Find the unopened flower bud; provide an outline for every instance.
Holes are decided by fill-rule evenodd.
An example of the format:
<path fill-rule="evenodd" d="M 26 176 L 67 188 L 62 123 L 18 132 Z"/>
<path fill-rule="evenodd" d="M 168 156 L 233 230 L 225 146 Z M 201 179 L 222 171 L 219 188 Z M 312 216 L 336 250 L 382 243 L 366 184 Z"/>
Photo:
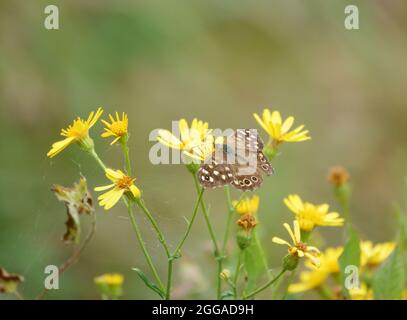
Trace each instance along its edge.
<path fill-rule="evenodd" d="M 230 277 L 231 273 L 229 269 L 223 269 L 221 273 L 220 274 L 220 278 L 223 280 L 227 281 Z"/>
<path fill-rule="evenodd" d="M 299 259 L 297 255 L 287 254 L 283 259 L 283 268 L 289 271 L 292 271 L 296 269 L 298 265 Z"/>

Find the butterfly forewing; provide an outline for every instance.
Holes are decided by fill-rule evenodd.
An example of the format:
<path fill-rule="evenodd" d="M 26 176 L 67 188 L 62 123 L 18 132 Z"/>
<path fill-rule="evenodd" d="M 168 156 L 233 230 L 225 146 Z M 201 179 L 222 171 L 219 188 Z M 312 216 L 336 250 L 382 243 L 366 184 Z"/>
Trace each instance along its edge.
<path fill-rule="evenodd" d="M 202 164 L 198 172 L 198 178 L 201 185 L 205 188 L 213 188 L 230 184 L 239 189 L 244 191 L 253 190 L 259 187 L 263 183 L 262 173 L 270 176 L 273 172 L 273 168 L 262 152 L 263 144 L 255 129 L 238 129 L 231 136 L 227 137 L 226 142 L 223 146 L 219 157 L 218 153 L 212 155 L 211 159 Z"/>

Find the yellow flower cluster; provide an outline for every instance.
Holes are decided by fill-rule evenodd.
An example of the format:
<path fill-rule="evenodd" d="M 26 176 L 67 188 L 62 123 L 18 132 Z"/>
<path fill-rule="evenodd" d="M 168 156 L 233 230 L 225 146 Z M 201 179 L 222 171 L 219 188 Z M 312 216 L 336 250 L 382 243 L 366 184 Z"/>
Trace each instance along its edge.
<path fill-rule="evenodd" d="M 164 145 L 170 148 L 181 150 L 185 154 L 193 159 L 204 160 L 214 152 L 214 138 L 208 129 L 208 123 L 194 118 L 190 127 L 185 119 L 179 119 L 179 128 L 180 138 L 176 137 L 174 134 L 167 130 L 161 129 L 158 132 L 157 140 Z"/>
<path fill-rule="evenodd" d="M 299 277 L 300 282 L 289 285 L 289 292 L 293 293 L 297 293 L 320 288 L 327 284 L 327 279 L 331 276 L 336 277 L 339 273 L 339 264 L 338 260 L 343 251 L 343 247 L 339 247 L 335 248 L 327 248 L 320 256 L 321 267 L 319 269 L 315 269 L 312 265 L 306 264 L 308 270 L 302 271 Z M 391 254 L 395 247 L 395 242 L 389 242 L 374 244 L 370 241 L 360 241 L 361 255 L 361 272 L 363 273 L 366 269 L 378 266 Z M 373 299 L 373 294 L 371 289 L 367 284 L 362 282 L 359 288 L 354 288 L 349 290 L 349 293 L 352 299 L 356 300 L 365 299 Z"/>
<path fill-rule="evenodd" d="M 305 243 L 301 241 L 301 234 L 300 227 L 298 221 L 294 220 L 293 225 L 293 229 L 286 223 L 282 224 L 287 231 L 290 236 L 292 243 L 291 243 L 278 237 L 273 237 L 272 240 L 274 243 L 288 246 L 288 253 L 295 257 L 301 258 L 305 257 L 310 261 L 313 266 L 319 268 L 320 264 L 320 258 L 319 260 L 320 251 L 316 247 L 310 246 Z"/>
<path fill-rule="evenodd" d="M 291 131 L 290 130 L 294 122 L 294 117 L 290 116 L 284 122 L 279 111 L 274 111 L 272 112 L 268 109 L 264 109 L 261 117 L 256 113 L 254 113 L 254 117 L 259 124 L 268 134 L 272 142 L 277 145 L 283 142 L 299 142 L 311 139 L 308 135 L 309 130 L 303 130 L 304 126 L 305 125 L 301 125 Z"/>
<path fill-rule="evenodd" d="M 314 205 L 314 204 L 307 202 L 303 202 L 301 198 L 297 195 L 290 195 L 284 199 L 284 202 L 289 209 L 293 212 L 300 225 L 301 230 L 308 232 L 313 230 L 315 226 L 342 226 L 344 222 L 344 219 L 339 217 L 339 214 L 336 212 L 329 212 L 329 205 L 327 204 Z"/>
<path fill-rule="evenodd" d="M 93 141 L 89 135 L 89 129 L 95 125 L 103 112 L 103 108 L 98 108 L 96 112 L 91 112 L 86 121 L 78 117 L 67 129 L 62 129 L 61 135 L 66 137 L 65 139 L 54 143 L 51 149 L 46 155 L 51 158 L 63 151 L 66 147 L 75 142 L 79 144 L 86 151 L 91 153 L 94 152 L 94 145 Z M 103 191 L 112 189 L 98 197 L 99 204 L 107 210 L 113 207 L 120 199 L 125 194 L 130 195 L 137 199 L 141 197 L 141 192 L 134 184 L 135 179 L 125 174 L 120 170 L 115 170 L 107 168 L 105 170 L 106 177 L 113 183 L 108 185 L 95 188 L 95 191 Z M 116 111 L 116 118 L 109 114 L 110 123 L 104 120 L 101 121 L 105 124 L 105 132 L 100 135 L 105 138 L 112 136 L 116 138 L 111 143 L 112 145 L 121 139 L 128 139 L 128 116 L 123 111 L 121 119 Z"/>

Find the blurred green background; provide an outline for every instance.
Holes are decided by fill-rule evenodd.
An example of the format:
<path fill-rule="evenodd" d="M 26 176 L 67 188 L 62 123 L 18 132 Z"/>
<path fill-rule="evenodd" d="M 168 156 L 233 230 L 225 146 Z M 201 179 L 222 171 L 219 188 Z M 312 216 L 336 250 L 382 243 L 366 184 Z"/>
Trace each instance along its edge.
<path fill-rule="evenodd" d="M 407 3 L 403 1 L 352 1 L 298 0 L 254 1 L 230 0 L 94 1 L 90 0 L 50 1 L 2 0 L 0 4 L 0 101 L 1 129 L 0 142 L 0 266 L 26 276 L 20 291 L 28 298 L 33 298 L 42 289 L 45 265 L 62 263 L 73 249 L 59 241 L 64 231 L 65 208 L 49 190 L 53 183 L 70 186 L 83 172 L 92 188 L 106 183 L 102 173 L 90 158 L 74 145 L 52 160 L 45 157 L 51 143 L 59 139 L 59 131 L 78 116 L 85 117 L 98 106 L 104 106 L 105 112 L 124 111 L 129 114 L 131 138 L 130 147 L 138 184 L 143 190 L 146 202 L 164 230 L 169 242 L 174 245 L 186 226 L 183 216 L 190 216 L 195 200 L 192 180 L 182 165 L 153 166 L 149 161 L 149 133 L 156 128 L 171 128 L 171 120 L 197 117 L 206 121 L 214 128 L 259 128 L 251 114 L 267 107 L 280 110 L 284 117 L 295 115 L 297 124 L 304 123 L 313 139 L 304 143 L 282 145 L 282 155 L 273 162 L 276 172 L 257 193 L 261 196 L 259 230 L 272 268 L 278 268 L 285 249 L 271 243 L 272 235 L 286 236 L 282 223 L 293 219 L 281 200 L 290 193 L 298 193 L 306 200 L 317 203 L 328 202 L 337 210 L 326 176 L 331 165 L 343 165 L 350 171 L 354 188 L 352 211 L 354 221 L 363 238 L 377 242 L 394 239 L 395 225 L 391 204 L 395 201 L 405 202 L 407 162 L 407 89 Z M 156 298 L 129 268 L 136 266 L 148 272 L 123 206 L 119 205 L 107 213 L 99 208 L 97 233 L 78 264 L 61 276 L 59 290 L 50 292 L 48 299 L 99 298 L 92 278 L 106 272 L 122 272 L 126 278 L 124 298 Z M 180 298 L 213 298 L 215 265 L 210 253 L 209 237 L 201 214 L 183 251 L 184 257 L 176 262 L 175 295 Z M 101 157 L 110 165 L 116 167 L 123 165 L 120 148 L 101 138 L 102 125 L 98 124 L 91 131 Z M 226 219 L 226 205 L 223 190 L 212 190 L 205 194 L 220 239 Z M 166 267 L 165 257 L 150 227 L 138 212 L 147 244 L 164 277 Z M 359 6 L 361 30 L 349 31 L 344 28 L 344 8 L 351 2 Z M 56 3 L 60 12 L 60 31 L 44 29 L 44 7 Z M 326 246 L 343 244 L 341 228 L 320 228 Z M 197 290 L 190 291 L 191 283 Z"/>

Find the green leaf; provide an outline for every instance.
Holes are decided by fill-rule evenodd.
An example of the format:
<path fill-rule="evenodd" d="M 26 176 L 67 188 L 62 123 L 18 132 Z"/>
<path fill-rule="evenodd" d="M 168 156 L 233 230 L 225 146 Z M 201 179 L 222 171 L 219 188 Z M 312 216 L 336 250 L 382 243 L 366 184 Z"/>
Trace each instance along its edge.
<path fill-rule="evenodd" d="M 264 251 L 263 250 L 255 232 L 255 230 L 253 230 L 251 245 L 244 250 L 244 264 L 247 274 L 248 280 L 247 284 L 246 291 L 249 292 L 253 291 L 257 286 L 257 281 L 261 275 L 263 275 L 268 272 L 267 263 L 265 259 Z"/>
<path fill-rule="evenodd" d="M 347 289 L 345 286 L 345 281 L 347 276 L 350 276 L 346 272 L 347 266 L 356 266 L 358 269 L 360 265 L 360 240 L 358 235 L 356 231 L 349 225 L 347 229 L 347 239 L 344 248 L 343 252 L 339 258 L 340 274 L 340 278 L 342 285 L 342 293 L 344 296 L 349 298 L 349 294 Z"/>
<path fill-rule="evenodd" d="M 401 299 L 404 287 L 405 279 L 405 275 L 402 261 L 400 257 L 400 250 L 397 246 L 391 255 L 390 255 L 376 272 L 373 279 L 373 291 L 375 299 L 384 300 L 392 300 Z"/>
<path fill-rule="evenodd" d="M 136 272 L 140 278 L 145 284 L 148 287 L 158 294 L 160 297 L 164 299 L 165 297 L 165 293 L 154 283 L 144 274 L 144 272 L 137 268 L 132 268 L 132 270 L 136 271 Z"/>

